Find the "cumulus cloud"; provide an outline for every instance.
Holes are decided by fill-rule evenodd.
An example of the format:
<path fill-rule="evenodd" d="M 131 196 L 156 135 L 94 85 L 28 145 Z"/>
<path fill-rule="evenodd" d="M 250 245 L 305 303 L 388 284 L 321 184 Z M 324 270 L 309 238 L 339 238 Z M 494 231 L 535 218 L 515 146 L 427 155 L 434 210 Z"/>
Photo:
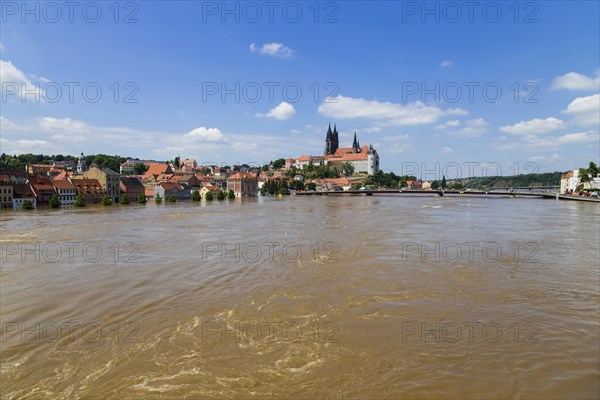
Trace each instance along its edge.
<path fill-rule="evenodd" d="M 489 124 L 482 118 L 478 118 L 476 119 L 472 119 L 465 122 L 465 126 L 463 128 L 450 132 L 450 136 L 465 137 L 478 137 L 485 133 Z M 460 123 L 456 124 L 455 122 L 449 121 L 453 124 L 448 126 L 460 126 Z"/>
<path fill-rule="evenodd" d="M 199 127 L 181 136 L 185 141 L 198 142 L 215 142 L 224 141 L 225 138 L 221 131 L 217 128 L 213 128 Z"/>
<path fill-rule="evenodd" d="M 0 60 L 0 83 L 3 96 L 7 96 L 8 99 L 13 93 L 18 94 L 21 99 L 40 102 L 44 101 L 45 94 L 39 85 L 34 85 L 26 75 L 9 61 Z"/>
<path fill-rule="evenodd" d="M 443 147 L 440 149 L 440 153 L 446 155 L 446 154 L 450 154 L 454 153 L 454 150 L 452 148 L 448 147 Z"/>
<path fill-rule="evenodd" d="M 454 65 L 454 62 L 453 62 L 449 60 L 443 60 L 442 62 L 441 60 L 440 67 L 441 67 L 445 68 L 450 67 Z"/>
<path fill-rule="evenodd" d="M 257 46 L 255 43 L 251 43 L 249 47 L 251 52 L 256 52 L 260 54 L 284 58 L 288 58 L 293 56 L 294 52 L 293 50 L 281 43 L 274 43 L 265 43 L 261 46 Z"/>
<path fill-rule="evenodd" d="M 544 133 L 564 128 L 565 126 L 565 122 L 559 119 L 550 116 L 549 118 L 543 119 L 536 118 L 528 121 L 522 121 L 512 125 L 508 125 L 500 127 L 499 130 L 503 132 L 516 135 Z"/>
<path fill-rule="evenodd" d="M 590 96 L 575 98 L 562 113 L 574 116 L 574 122 L 586 126 L 596 126 L 600 124 L 600 94 Z"/>
<path fill-rule="evenodd" d="M 591 131 L 571 133 L 563 135 L 540 138 L 534 135 L 528 135 L 523 137 L 523 139 L 517 142 L 505 143 L 497 144 L 495 147 L 500 150 L 510 150 L 518 148 L 543 149 L 544 148 L 560 148 L 569 145 L 599 144 L 600 136 L 598 131 Z"/>
<path fill-rule="evenodd" d="M 326 116 L 337 119 L 350 119 L 361 118 L 373 120 L 383 124 L 399 126 L 408 125 L 413 125 L 432 124 L 437 122 L 439 118 L 449 115 L 468 115 L 467 111 L 459 108 L 443 110 L 438 107 L 428 105 L 419 101 L 404 105 L 388 102 L 382 102 L 375 100 L 366 100 L 362 98 L 357 98 L 345 97 L 341 95 L 333 98 L 328 97 L 318 108 L 319 113 Z"/>
<path fill-rule="evenodd" d="M 553 89 L 582 90 L 600 90 L 600 76 L 599 72 L 595 78 L 590 77 L 574 72 L 570 72 L 563 75 L 556 77 L 553 81 L 551 87 Z"/>
<path fill-rule="evenodd" d="M 270 118 L 278 120 L 287 120 L 295 115 L 296 111 L 293 105 L 288 103 L 284 101 L 275 107 L 265 114 L 260 113 L 256 113 L 256 116 L 259 117 Z"/>

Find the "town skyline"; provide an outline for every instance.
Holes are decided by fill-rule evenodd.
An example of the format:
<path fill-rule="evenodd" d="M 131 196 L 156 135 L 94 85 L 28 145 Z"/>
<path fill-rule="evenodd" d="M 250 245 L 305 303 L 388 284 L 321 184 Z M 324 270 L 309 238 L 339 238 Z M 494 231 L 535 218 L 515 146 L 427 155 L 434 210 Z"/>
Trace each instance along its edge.
<path fill-rule="evenodd" d="M 403 173 L 403 163 L 425 163 L 428 168 L 438 163 L 497 163 L 506 172 L 533 162 L 539 172 L 566 171 L 598 158 L 600 101 L 598 2 L 584 2 L 567 8 L 547 1 L 532 9 L 523 2 L 516 10 L 503 3 L 489 3 L 502 11 L 496 20 L 476 9 L 471 19 L 464 9 L 460 21 L 452 21 L 445 6 L 430 15 L 411 2 L 386 3 L 370 8 L 357 3 L 319 3 L 317 10 L 309 4 L 290 2 L 302 12 L 298 22 L 276 9 L 271 22 L 265 9 L 260 20 L 252 20 L 241 3 L 231 3 L 231 15 L 219 9 L 221 2 L 181 3 L 167 10 L 153 3 L 136 3 L 133 9 L 121 4 L 120 13 L 103 5 L 102 17 L 93 22 L 76 11 L 71 22 L 65 9 L 58 21 L 51 20 L 49 11 L 39 5 L 39 15 L 24 14 L 18 3 L 7 2 L 17 9 L 3 5 L 1 53 L 2 111 L 0 118 L 2 152 L 9 154 L 123 154 L 145 159 L 194 158 L 216 164 L 257 163 L 304 154 L 320 154 L 324 128 L 330 120 L 338 123 L 340 143 L 351 143 L 354 132 L 380 151 L 382 170 Z M 150 49 L 118 38 L 132 37 L 153 42 Z M 568 22 L 575 18 L 581 22 L 575 26 Z M 113 68 L 103 67 L 109 59 Z M 223 40 L 204 40 L 214 36 Z"/>

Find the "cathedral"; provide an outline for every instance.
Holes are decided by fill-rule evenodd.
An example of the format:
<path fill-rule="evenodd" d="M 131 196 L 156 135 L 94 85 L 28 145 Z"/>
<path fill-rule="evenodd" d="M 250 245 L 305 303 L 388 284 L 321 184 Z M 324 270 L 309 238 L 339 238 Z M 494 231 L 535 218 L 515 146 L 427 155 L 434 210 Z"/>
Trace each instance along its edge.
<path fill-rule="evenodd" d="M 355 173 L 365 173 L 372 175 L 379 170 L 379 157 L 377 152 L 372 145 L 366 145 L 361 147 L 355 131 L 352 147 L 339 147 L 339 137 L 336 125 L 334 124 L 333 132 L 330 123 L 326 134 L 324 154 L 324 162 L 331 165 L 340 165 L 347 162 L 353 165 Z"/>

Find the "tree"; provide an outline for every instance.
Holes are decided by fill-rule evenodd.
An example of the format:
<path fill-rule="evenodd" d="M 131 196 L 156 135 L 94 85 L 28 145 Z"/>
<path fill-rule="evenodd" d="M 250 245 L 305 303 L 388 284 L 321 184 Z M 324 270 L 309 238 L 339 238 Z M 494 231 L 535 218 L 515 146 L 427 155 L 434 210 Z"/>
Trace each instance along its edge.
<path fill-rule="evenodd" d="M 33 202 L 31 200 L 27 199 L 23 201 L 22 208 L 26 210 L 33 209 L 34 209 Z"/>
<path fill-rule="evenodd" d="M 442 180 L 441 184 L 441 188 L 444 189 L 446 189 L 447 184 L 446 183 L 446 179 L 444 174 Z"/>
<path fill-rule="evenodd" d="M 122 205 L 126 205 L 130 204 L 130 203 L 126 195 L 124 194 L 122 194 L 120 200 L 120 204 Z"/>
<path fill-rule="evenodd" d="M 59 208 L 61 204 L 60 205 L 60 200 L 59 195 L 55 193 L 50 199 L 49 204 L 50 207 L 53 208 Z"/>
<path fill-rule="evenodd" d="M 145 193 L 140 193 L 137 198 L 138 203 L 141 204 L 146 204 L 147 200 Z"/>
<path fill-rule="evenodd" d="M 136 175 L 142 175 L 147 171 L 149 167 L 142 163 L 136 163 L 133 168 Z"/>
<path fill-rule="evenodd" d="M 282 168 L 285 164 L 285 159 L 281 158 L 276 160 L 272 163 L 272 165 L 273 169 L 277 170 Z"/>
<path fill-rule="evenodd" d="M 177 197 L 175 195 L 171 195 L 168 197 L 168 201 L 172 203 L 177 202 Z"/>
<path fill-rule="evenodd" d="M 155 198 L 155 204 L 159 204 L 158 205 L 162 204 L 163 200 L 161 196 L 159 195 L 161 194 L 157 194 Z"/>
<path fill-rule="evenodd" d="M 74 204 L 74 207 L 85 207 L 86 205 L 85 200 L 82 194 L 80 192 L 76 197 Z"/>
<path fill-rule="evenodd" d="M 464 189 L 464 187 L 460 182 L 456 182 L 452 184 L 451 188 L 455 190 L 460 190 Z"/>
<path fill-rule="evenodd" d="M 599 174 L 599 170 L 597 166 L 594 162 L 590 162 L 587 170 L 588 174 L 592 177 L 590 178 L 594 178 Z"/>
<path fill-rule="evenodd" d="M 196 202 L 201 200 L 201 195 L 199 191 L 198 190 L 194 190 L 192 193 L 192 201 L 196 201 Z"/>
<path fill-rule="evenodd" d="M 355 170 L 354 166 L 349 162 L 347 161 L 342 164 L 342 170 L 345 176 L 349 176 L 353 174 Z"/>
<path fill-rule="evenodd" d="M 585 184 L 590 182 L 591 180 L 588 173 L 588 169 L 582 168 L 579 169 L 578 177 L 581 183 L 581 189 L 578 191 L 580 191 L 585 188 Z"/>
<path fill-rule="evenodd" d="M 309 183 L 305 185 L 306 190 L 313 191 L 317 190 L 316 189 L 316 183 L 312 182 Z"/>
<path fill-rule="evenodd" d="M 102 205 L 105 206 L 111 206 L 112 204 L 113 203 L 111 198 L 106 194 L 103 197 L 102 201 Z"/>
<path fill-rule="evenodd" d="M 208 191 L 205 196 L 205 199 L 208 201 L 212 201 L 213 199 L 213 195 L 212 191 Z"/>
<path fill-rule="evenodd" d="M 295 180 L 290 183 L 290 187 L 289 188 L 293 190 L 304 190 L 304 186 L 305 186 L 303 182 L 299 180 Z"/>
<path fill-rule="evenodd" d="M 224 200 L 225 198 L 225 192 L 221 190 L 220 189 L 217 193 L 217 199 L 220 200 Z"/>
<path fill-rule="evenodd" d="M 234 191 L 230 189 L 227 193 L 228 200 L 229 199 L 235 199 L 236 195 L 235 197 L 235 193 Z"/>
<path fill-rule="evenodd" d="M 438 189 L 440 187 L 440 183 L 436 180 L 434 180 L 431 184 L 431 188 L 434 189 Z"/>

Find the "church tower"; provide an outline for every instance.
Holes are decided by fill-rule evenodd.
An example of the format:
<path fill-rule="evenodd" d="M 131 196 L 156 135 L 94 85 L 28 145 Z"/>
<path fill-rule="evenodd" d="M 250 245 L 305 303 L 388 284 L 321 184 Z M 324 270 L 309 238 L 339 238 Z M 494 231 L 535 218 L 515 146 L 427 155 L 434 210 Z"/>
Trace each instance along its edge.
<path fill-rule="evenodd" d="M 353 146 L 352 144 L 353 153 L 359 153 L 360 151 L 360 147 L 359 143 L 357 139 L 356 132 L 354 134 Z"/>
<path fill-rule="evenodd" d="M 81 175 L 82 174 L 88 170 L 87 162 L 86 161 L 83 155 L 83 153 L 81 153 L 81 155 L 78 160 L 77 169 L 77 174 Z"/>
<path fill-rule="evenodd" d="M 334 154 L 337 150 L 339 146 L 339 139 L 337 129 L 335 124 L 334 123 L 334 128 L 333 132 L 332 132 L 330 124 L 329 124 L 326 136 L 325 150 L 324 153 L 326 155 L 330 155 Z"/>

